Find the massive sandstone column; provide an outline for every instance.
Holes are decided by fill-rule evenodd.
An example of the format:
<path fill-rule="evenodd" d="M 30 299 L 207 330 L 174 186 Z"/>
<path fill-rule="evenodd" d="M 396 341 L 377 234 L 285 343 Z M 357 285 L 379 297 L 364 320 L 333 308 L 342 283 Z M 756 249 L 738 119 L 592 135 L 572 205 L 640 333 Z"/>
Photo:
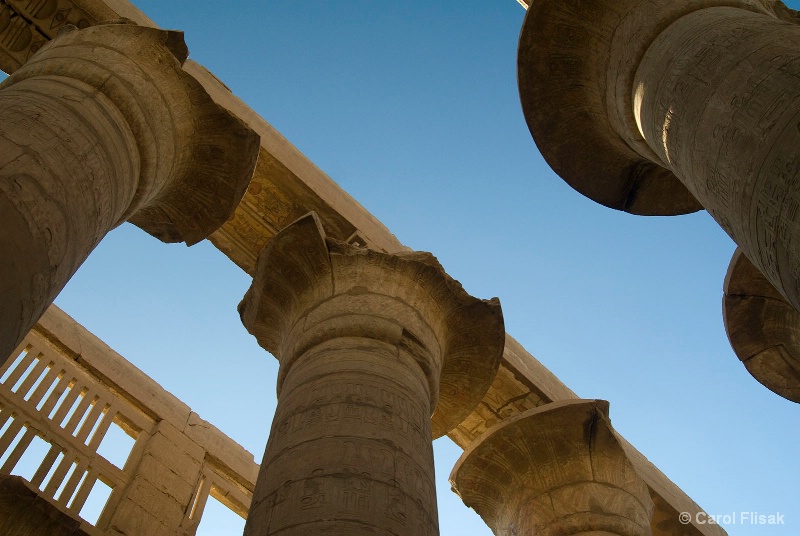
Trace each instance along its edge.
<path fill-rule="evenodd" d="M 67 28 L 0 86 L 0 304 L 0 362 L 4 361 L 45 310 L 87 256 L 107 232 L 127 219 L 164 242 L 183 241 L 190 245 L 203 239 L 228 219 L 244 193 L 254 168 L 258 147 L 258 136 L 214 102 L 181 67 L 188 53 L 181 33 L 118 23 L 83 29 Z"/>
<path fill-rule="evenodd" d="M 651 534 L 650 523 L 653 507 L 647 486 L 634 470 L 608 420 L 608 402 L 577 399 L 543 405 L 506 420 L 487 430 L 458 460 L 450 478 L 453 488 L 469 507 L 473 508 L 498 536 L 534 535 L 541 536 L 599 535 L 646 536 Z"/>
<path fill-rule="evenodd" d="M 424 536 L 438 534 L 431 439 L 443 435 L 463 420 L 488 390 L 498 368 L 504 345 L 504 328 L 498 301 L 474 299 L 449 277 L 431 254 L 417 252 L 386 254 L 327 239 L 314 213 L 299 219 L 276 236 L 260 254 L 254 282 L 239 308 L 243 323 L 263 347 L 279 358 L 278 404 L 245 529 L 245 535 L 380 534 Z"/>
<path fill-rule="evenodd" d="M 800 306 L 800 145 L 800 17 L 776 0 L 536 0 L 529 8 L 519 42 L 519 85 L 526 121 L 542 154 L 560 176 L 581 193 L 606 206 L 636 214 L 672 215 L 707 209 L 755 265 L 797 310 Z"/>
<path fill-rule="evenodd" d="M 800 313 L 787 302 L 741 252 L 738 248 L 732 258 L 724 284 L 723 313 L 726 331 L 733 349 L 750 374 L 766 387 L 786 399 L 800 403 Z"/>

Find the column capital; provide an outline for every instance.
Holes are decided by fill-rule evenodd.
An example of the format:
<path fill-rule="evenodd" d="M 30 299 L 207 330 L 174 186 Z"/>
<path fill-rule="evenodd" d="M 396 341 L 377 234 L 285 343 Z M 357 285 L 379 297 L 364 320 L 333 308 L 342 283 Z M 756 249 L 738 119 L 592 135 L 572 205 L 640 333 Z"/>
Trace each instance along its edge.
<path fill-rule="evenodd" d="M 489 429 L 464 452 L 451 473 L 450 480 L 455 492 L 486 521 L 495 534 L 506 536 L 532 534 L 546 536 L 590 533 L 642 536 L 651 534 L 650 523 L 653 507 L 647 487 L 628 459 L 610 424 L 607 401 L 580 399 L 547 404 L 508 419 Z"/>
<path fill-rule="evenodd" d="M 738 247 L 732 258 L 725 278 L 723 302 L 723 316 L 726 332 L 734 352 L 751 375 L 763 385 L 777 394 L 796 403 L 800 403 L 800 314 L 775 288 L 749 260 Z"/>
<path fill-rule="evenodd" d="M 120 20 L 79 30 L 73 26 L 65 26 L 54 39 L 41 48 L 28 62 L 0 85 L 0 89 L 7 90 L 26 80 L 63 78 L 86 84 L 92 92 L 106 97 L 118 108 L 135 138 L 140 160 L 139 182 L 129 206 L 117 223 L 128 220 L 165 243 L 183 241 L 190 245 L 204 239 L 229 219 L 244 194 L 255 166 L 259 142 L 259 136 L 228 111 L 215 104 L 199 83 L 181 68 L 188 55 L 182 32 L 139 26 L 129 21 Z"/>
<path fill-rule="evenodd" d="M 588 2 L 541 0 L 532 3 L 527 12 L 519 41 L 518 78 L 522 108 L 530 131 L 542 155 L 557 174 L 580 193 L 605 206 L 639 215 L 679 215 L 701 210 L 703 206 L 649 146 L 639 131 L 634 113 L 635 90 L 634 81 L 639 64 L 656 37 L 674 21 L 691 12 L 717 6 L 730 6 L 797 23 L 797 14 L 780 3 L 770 0 L 693 0 L 678 2 L 666 0 L 595 0 Z"/>
<path fill-rule="evenodd" d="M 279 233 L 260 254 L 253 283 L 239 307 L 242 322 L 260 344 L 280 361 L 279 390 L 295 359 L 314 346 L 334 338 L 356 337 L 376 339 L 410 352 L 423 370 L 431 388 L 431 407 L 437 407 L 432 418 L 433 438 L 443 435 L 464 419 L 480 401 L 492 382 L 500 362 L 504 344 L 504 326 L 498 299 L 480 300 L 467 294 L 458 282 L 449 277 L 432 254 L 419 252 L 389 254 L 354 246 L 327 238 L 316 214 L 312 213 L 298 220 Z"/>

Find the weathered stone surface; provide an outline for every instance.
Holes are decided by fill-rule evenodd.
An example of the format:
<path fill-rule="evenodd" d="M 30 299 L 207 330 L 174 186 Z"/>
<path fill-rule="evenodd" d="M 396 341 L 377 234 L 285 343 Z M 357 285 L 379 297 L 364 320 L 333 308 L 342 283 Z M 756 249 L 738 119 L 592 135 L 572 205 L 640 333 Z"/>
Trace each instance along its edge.
<path fill-rule="evenodd" d="M 242 484 L 252 492 L 252 484 L 257 479 L 258 467 L 254 462 L 253 455 L 243 447 L 232 440 L 221 431 L 196 413 L 192 412 L 183 432 L 186 436 L 206 451 L 211 453 L 213 457 L 219 460 L 235 474 L 240 475 L 245 479 Z"/>
<path fill-rule="evenodd" d="M 0 259 L 0 292 L 4 298 L 0 310 L 0 359 L 6 358 L 105 233 L 127 219 L 161 240 L 194 243 L 208 236 L 230 217 L 248 185 L 257 156 L 258 136 L 213 102 L 200 85 L 180 68 L 188 53 L 180 33 L 123 24 L 107 24 L 78 30 L 70 26 L 0 85 Z"/>
<path fill-rule="evenodd" d="M 206 452 L 167 421 L 161 421 L 141 449 L 142 454 L 137 464 L 130 469 L 133 478 L 117 499 L 119 503 L 110 517 L 109 528 L 113 528 L 125 534 L 178 534 L 191 507 L 201 474 Z"/>
<path fill-rule="evenodd" d="M 246 272 L 253 273 L 258 252 L 271 237 L 300 214 L 313 210 L 318 212 L 330 236 L 390 252 L 404 250 L 403 246 L 390 231 L 346 193 L 271 126 L 231 93 L 216 77 L 189 59 L 183 67 L 202 84 L 216 102 L 242 119 L 262 137 L 261 155 L 251 188 L 238 206 L 234 217 L 211 236 L 211 241 Z M 504 382 L 496 390 L 503 389 L 503 394 L 488 392 L 486 397 L 516 399 L 523 404 L 575 398 L 574 394 L 511 337 L 507 337 L 501 369 L 520 382 Z M 679 511 L 698 511 L 699 507 L 640 453 L 634 462 L 656 496 L 664 498 L 656 506 L 670 509 L 660 512 L 659 534 L 724 534 L 718 526 L 681 526 L 676 519 Z M 39 4 L 57 2 L 76 13 L 82 11 L 95 20 L 105 20 L 124 17 L 134 20 L 141 25 L 156 26 L 127 0 L 50 0 L 32 3 L 25 0 L 6 0 L 3 6 L 14 5 L 18 9 Z M 459 427 L 448 434 L 459 446 L 465 447 L 499 416 L 493 401 L 480 405 Z M 120 366 L 115 377 L 129 391 L 125 396 L 145 403 L 140 405 L 144 411 L 167 411 L 160 403 L 170 401 L 170 395 L 159 389 L 150 392 L 146 377 L 133 386 L 126 375 L 139 373 Z M 33 17 L 26 14 L 25 21 L 41 41 L 54 37 L 58 29 L 54 13 L 46 14 L 42 10 Z M 91 345 L 88 351 L 85 343 L 81 362 L 96 367 L 104 364 L 103 353 Z M 9 35 L 0 31 L 0 61 L 9 50 Z M 12 65 L 0 64 L 0 68 L 9 73 L 19 67 L 19 62 Z M 518 409 L 514 403 L 502 407 L 504 415 Z M 183 405 L 174 412 L 182 414 L 188 410 Z M 638 452 L 631 446 L 628 454 Z M 4 24 L 0 14 L 0 30 Z"/>
<path fill-rule="evenodd" d="M 36 491 L 19 476 L 0 475 L 0 534 L 7 536 L 94 536 L 94 533 L 85 532 L 80 521 L 74 519 L 38 495 Z"/>
<path fill-rule="evenodd" d="M 165 524 L 154 514 L 147 509 L 154 505 L 148 504 L 139 504 L 128 498 L 124 498 L 117 508 L 114 523 L 110 528 L 111 533 L 124 534 L 143 534 L 158 536 L 168 536 L 177 534 L 175 529 Z"/>
<path fill-rule="evenodd" d="M 1 421 L 12 421 L 0 445 L 0 458 L 5 459 L 2 471 L 9 471 L 25 454 L 36 436 L 52 446 L 31 478 L 31 488 L 40 500 L 63 512 L 91 535 L 140 534 L 169 536 L 194 534 L 210 494 L 244 518 L 250 504 L 258 469 L 251 454 L 201 418 L 57 308 L 53 305 L 25 338 L 17 359 L 0 369 L 6 380 L 0 385 Z M 110 426 L 117 424 L 136 440 L 124 463 L 109 461 L 97 450 Z M 99 479 L 113 489 L 94 528 L 79 518 L 79 512 Z M 76 423 L 86 417 L 79 429 L 88 431 L 84 435 L 60 423 L 82 390 L 87 393 L 69 420 Z M 10 388 L 17 383 L 24 371 L 30 372 L 13 392 Z M 16 444 L 10 441 L 24 427 L 24 433 Z M 73 472 L 68 472 L 72 461 L 78 462 Z M 40 382 L 33 382 L 47 369 Z M 52 475 L 43 486 L 46 475 Z"/>
<path fill-rule="evenodd" d="M 243 323 L 262 345 L 279 359 L 278 405 L 246 527 L 245 534 L 295 534 L 330 531 L 343 534 L 438 534 L 431 438 L 441 436 L 460 422 L 483 397 L 496 373 L 503 347 L 503 324 L 497 300 L 477 301 L 446 275 L 434 257 L 426 253 L 386 254 L 327 239 L 315 214 L 308 214 L 277 235 L 261 254 L 253 284 L 239 308 Z"/>
<path fill-rule="evenodd" d="M 800 143 L 800 83 L 800 29 L 797 14 L 772 0 L 692 1 L 599 0 L 590 2 L 535 1 L 528 11 L 519 47 L 519 78 L 521 98 L 528 125 L 543 155 L 557 173 L 581 193 L 607 206 L 637 214 L 679 214 L 705 208 L 794 307 L 800 309 L 800 212 L 794 209 L 800 202 L 800 157 L 795 149 Z"/>
<path fill-rule="evenodd" d="M 750 374 L 766 387 L 786 399 L 800 403 L 800 315 L 766 279 L 738 248 L 732 258 L 725 281 L 723 303 L 723 313 L 726 331 L 733 349 Z"/>
<path fill-rule="evenodd" d="M 653 507 L 647 487 L 635 471 L 608 420 L 608 403 L 603 401 L 574 400 L 545 405 L 509 419 L 490 429 L 461 456 L 450 477 L 454 489 L 469 507 L 473 507 L 497 535 L 534 534 L 541 536 L 591 533 L 630 536 L 651 534 L 650 523 Z"/>
<path fill-rule="evenodd" d="M 134 6 L 123 0 L 108 0 L 101 2 L 90 0 L 4 0 L 0 6 L 0 54 L 0 70 L 10 74 L 20 67 L 50 39 L 68 25 L 83 29 L 101 22 L 125 17 L 145 26 L 156 26 Z"/>

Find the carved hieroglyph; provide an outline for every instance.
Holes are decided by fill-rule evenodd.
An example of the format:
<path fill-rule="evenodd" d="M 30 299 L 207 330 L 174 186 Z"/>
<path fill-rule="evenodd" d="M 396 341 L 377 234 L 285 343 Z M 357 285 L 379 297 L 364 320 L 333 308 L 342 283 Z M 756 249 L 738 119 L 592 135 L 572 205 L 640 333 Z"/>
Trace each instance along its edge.
<path fill-rule="evenodd" d="M 449 277 L 431 254 L 418 252 L 386 254 L 326 238 L 316 215 L 310 213 L 279 233 L 260 255 L 254 282 L 239 308 L 243 323 L 263 347 L 279 358 L 278 405 L 244 534 L 361 534 L 430 535 L 438 533 L 431 438 L 443 435 L 458 424 L 481 401 L 496 373 L 503 350 L 504 330 L 499 301 L 474 299 Z"/>
<path fill-rule="evenodd" d="M 560 176 L 581 193 L 607 206 L 637 214 L 674 215 L 706 208 L 766 277 L 798 309 L 800 304 L 800 122 L 800 17 L 775 0 L 590 0 L 545 0 L 533 2 L 527 13 L 520 41 L 518 62 L 521 99 L 528 125 L 544 157 Z"/>
<path fill-rule="evenodd" d="M 180 68 L 188 53 L 181 33 L 121 23 L 95 26 L 83 30 L 67 27 L 0 86 L 0 296 L 0 359 L 4 361 L 104 235 L 127 219 L 164 242 L 184 241 L 190 245 L 207 237 L 230 217 L 246 189 L 257 158 L 258 136 L 225 110 L 214 104 L 200 85 Z"/>
<path fill-rule="evenodd" d="M 734 351 L 751 375 L 770 390 L 789 400 L 800 403 L 800 314 L 775 289 L 738 248 L 732 258 L 724 284 L 723 311 L 726 331 Z"/>
<path fill-rule="evenodd" d="M 450 477 L 453 488 L 469 507 L 473 508 L 498 536 L 553 536 L 585 534 L 632 536 L 649 536 L 653 505 L 646 485 L 637 474 L 610 425 L 607 402 L 598 400 L 573 400 L 544 405 L 502 422 L 489 430 L 460 457 Z"/>

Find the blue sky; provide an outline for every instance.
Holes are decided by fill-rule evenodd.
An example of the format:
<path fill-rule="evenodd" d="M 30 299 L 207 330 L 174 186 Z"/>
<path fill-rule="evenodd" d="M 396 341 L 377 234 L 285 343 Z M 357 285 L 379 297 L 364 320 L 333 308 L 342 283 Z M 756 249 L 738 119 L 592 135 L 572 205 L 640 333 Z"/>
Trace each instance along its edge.
<path fill-rule="evenodd" d="M 800 467 L 795 449 L 800 439 L 798 406 L 771 393 L 749 376 L 729 347 L 721 320 L 722 281 L 735 246 L 706 213 L 673 218 L 639 218 L 599 206 L 569 188 L 541 159 L 523 121 L 516 86 L 516 43 L 525 12 L 514 0 L 467 0 L 460 2 L 291 1 L 247 2 L 141 0 L 135 3 L 161 26 L 184 30 L 192 58 L 206 66 L 411 248 L 432 251 L 451 274 L 476 296 L 501 298 L 507 330 L 581 397 L 609 399 L 613 425 L 710 514 L 750 511 L 785 514 L 785 527 L 726 526 L 730 535 L 794 535 L 800 533 L 800 510 L 795 489 Z M 261 458 L 275 404 L 276 361 L 257 346 L 238 321 L 236 306 L 249 285 L 249 278 L 207 242 L 191 247 L 161 244 L 128 224 L 109 234 L 57 299 L 58 305 L 202 415 Z M 436 443 L 441 533 L 446 536 L 488 535 L 491 531 L 448 490 L 447 477 L 460 452 L 444 439 Z M 209 525 L 205 534 L 236 533 Z"/>

